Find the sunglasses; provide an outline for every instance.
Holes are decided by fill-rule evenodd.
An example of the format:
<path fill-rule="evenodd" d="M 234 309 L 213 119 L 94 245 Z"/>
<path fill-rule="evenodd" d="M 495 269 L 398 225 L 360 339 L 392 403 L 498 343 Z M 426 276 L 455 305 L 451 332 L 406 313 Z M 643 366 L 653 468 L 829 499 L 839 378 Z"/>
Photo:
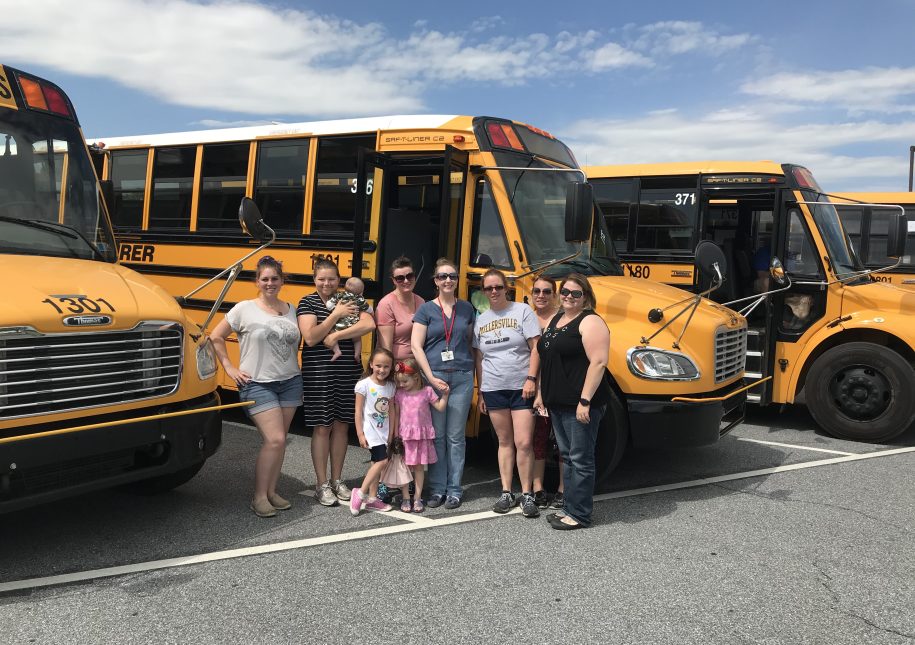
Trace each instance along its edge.
<path fill-rule="evenodd" d="M 536 288 L 532 288 L 532 295 L 536 296 L 543 295 L 548 296 L 553 294 L 553 288 L 538 288 L 534 287 Z"/>
<path fill-rule="evenodd" d="M 397 283 L 402 283 L 406 281 L 413 281 L 415 278 L 415 272 L 410 272 L 406 274 L 392 276 L 393 281 Z"/>
<path fill-rule="evenodd" d="M 458 273 L 438 273 L 434 275 L 434 279 L 441 281 L 447 280 L 449 279 L 453 281 L 457 281 L 459 277 Z"/>
<path fill-rule="evenodd" d="M 483 286 L 482 290 L 487 293 L 496 292 L 500 292 L 504 290 L 505 286 L 500 284 L 500 285 Z"/>
<path fill-rule="evenodd" d="M 559 292 L 561 296 L 566 297 L 570 297 L 574 299 L 582 298 L 583 294 L 583 290 L 570 290 L 566 288 L 562 288 Z"/>

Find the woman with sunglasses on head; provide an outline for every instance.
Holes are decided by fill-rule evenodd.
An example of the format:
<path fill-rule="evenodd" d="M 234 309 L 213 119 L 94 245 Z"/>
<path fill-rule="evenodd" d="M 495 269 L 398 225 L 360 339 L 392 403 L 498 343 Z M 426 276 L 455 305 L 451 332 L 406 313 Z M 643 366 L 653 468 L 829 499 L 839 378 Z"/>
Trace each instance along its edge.
<path fill-rule="evenodd" d="M 425 301 L 414 292 L 416 277 L 411 260 L 405 256 L 400 256 L 392 262 L 391 273 L 394 290 L 386 295 L 378 302 L 375 315 L 378 333 L 378 344 L 392 352 L 398 362 L 413 356 L 411 345 L 413 318 L 416 311 Z"/>
<path fill-rule="evenodd" d="M 539 361 L 535 349 L 540 332 L 534 312 L 526 304 L 509 301 L 506 296 L 508 284 L 504 273 L 496 269 L 490 269 L 483 275 L 482 288 L 491 306 L 476 319 L 474 336 L 476 368 L 480 378 L 479 412 L 488 414 L 498 439 L 498 463 L 503 491 L 491 510 L 498 513 L 506 513 L 519 502 L 510 489 L 516 464 L 521 486 L 520 505 L 524 516 L 534 518 L 540 514 L 533 495 L 532 476 L 534 458 L 532 444 L 534 418 L 531 412 L 535 395 Z"/>
<path fill-rule="evenodd" d="M 438 291 L 436 298 L 421 305 L 414 314 L 411 341 L 412 352 L 426 380 L 441 395 L 449 393 L 448 403 L 444 411 L 432 410 L 437 461 L 429 466 L 427 483 L 429 494 L 426 505 L 433 508 L 444 504 L 447 509 L 458 508 L 461 504 L 463 491 L 461 485 L 466 449 L 465 428 L 473 393 L 474 363 L 470 342 L 473 328 L 474 310 L 471 304 L 456 297 L 459 276 L 455 263 L 445 258 L 441 258 L 436 262 L 433 278 Z"/>
<path fill-rule="evenodd" d="M 540 391 L 534 406 L 548 409 L 564 464 L 564 505 L 562 511 L 549 515 L 547 519 L 554 529 L 569 530 L 591 526 L 595 477 L 595 446 L 599 427 L 610 398 L 610 390 L 605 375 L 609 352 L 610 334 L 605 322 L 593 309 L 596 304 L 593 290 L 585 276 L 573 272 L 562 281 L 560 292 L 561 311 L 554 316 L 541 336 L 537 347 L 540 360 Z"/>
<path fill-rule="evenodd" d="M 544 482 L 546 458 L 550 447 L 550 434 L 552 428 L 548 414 L 544 409 L 537 411 L 534 422 L 533 445 L 534 460 L 533 479 L 534 500 L 538 508 L 563 508 L 562 462 L 559 460 L 559 481 L 557 494 L 550 500 L 544 489 Z M 551 278 L 541 275 L 535 280 L 531 293 L 531 305 L 536 316 L 541 333 L 559 310 L 558 293 L 555 281 Z"/>
<path fill-rule="evenodd" d="M 262 256 L 257 264 L 255 280 L 259 295 L 254 299 L 241 301 L 231 308 L 210 335 L 214 350 L 229 377 L 238 385 L 239 400 L 255 402 L 245 410 L 262 436 L 263 442 L 255 464 L 255 491 L 250 507 L 258 517 L 274 517 L 277 510 L 288 510 L 292 504 L 275 492 L 285 456 L 287 434 L 297 407 L 301 405 L 302 381 L 296 354 L 301 338 L 293 307 L 278 298 L 284 279 L 282 264 L 270 256 Z M 240 347 L 240 359 L 237 367 L 231 363 L 226 350 L 226 339 L 234 331 Z"/>

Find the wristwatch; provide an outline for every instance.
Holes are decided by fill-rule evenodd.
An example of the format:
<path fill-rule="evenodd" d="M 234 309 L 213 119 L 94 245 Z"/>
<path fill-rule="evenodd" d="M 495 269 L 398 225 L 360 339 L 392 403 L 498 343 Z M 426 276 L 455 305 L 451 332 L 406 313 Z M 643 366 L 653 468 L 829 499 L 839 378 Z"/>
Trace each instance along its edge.
<path fill-rule="evenodd" d="M 536 383 L 537 381 L 537 377 L 535 376 L 527 375 L 526 378 L 526 380 Z"/>
<path fill-rule="evenodd" d="M 591 405 L 591 403 L 590 399 L 584 398 L 583 397 L 579 399 L 579 403 L 584 406 L 586 406 L 586 407 Z"/>

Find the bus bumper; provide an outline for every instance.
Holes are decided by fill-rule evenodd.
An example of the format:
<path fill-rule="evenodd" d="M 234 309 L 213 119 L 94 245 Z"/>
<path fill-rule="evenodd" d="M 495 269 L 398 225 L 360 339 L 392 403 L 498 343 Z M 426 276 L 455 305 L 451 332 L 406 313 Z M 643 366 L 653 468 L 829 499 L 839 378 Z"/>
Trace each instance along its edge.
<path fill-rule="evenodd" d="M 628 402 L 632 443 L 637 449 L 660 449 L 704 446 L 713 444 L 745 418 L 746 391 L 742 391 L 727 398 L 710 400 L 706 402 L 688 402 L 631 398 Z"/>
<path fill-rule="evenodd" d="M 129 416 L 121 415 L 125 423 L 108 427 L 43 437 L 29 438 L 0 445 L 0 513 L 101 489 L 177 472 L 204 461 L 216 451 L 221 442 L 221 414 L 216 410 L 163 419 L 156 419 L 127 423 Z M 157 414 L 206 408 L 220 405 L 219 396 L 213 394 L 153 410 Z M 97 422 L 116 420 L 114 415 L 92 419 Z M 58 428 L 29 427 L 29 433 Z M 143 414 L 152 414 L 151 409 L 144 409 Z"/>

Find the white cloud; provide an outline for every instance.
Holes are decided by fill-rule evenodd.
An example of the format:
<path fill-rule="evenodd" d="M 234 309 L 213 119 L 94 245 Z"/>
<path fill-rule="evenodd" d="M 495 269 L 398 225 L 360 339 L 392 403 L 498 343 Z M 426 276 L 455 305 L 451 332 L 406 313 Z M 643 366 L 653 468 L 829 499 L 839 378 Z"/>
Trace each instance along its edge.
<path fill-rule="evenodd" d="M 278 122 L 265 120 L 239 120 L 229 121 L 214 119 L 204 119 L 191 122 L 190 125 L 216 129 L 223 128 L 247 127 L 275 124 Z"/>
<path fill-rule="evenodd" d="M 675 56 L 697 51 L 703 54 L 717 56 L 739 48 L 754 41 L 754 37 L 746 33 L 727 35 L 722 35 L 699 22 L 691 21 L 663 21 L 637 28 L 638 36 L 632 46 L 636 49 L 649 52 L 654 56 Z"/>
<path fill-rule="evenodd" d="M 915 92 L 915 67 L 904 68 L 894 67 L 885 68 L 869 67 L 861 69 L 853 69 L 831 72 L 781 73 L 744 82 L 739 89 L 746 94 L 802 104 L 824 104 L 861 113 L 869 112 L 886 113 L 908 113 L 915 112 L 911 105 Z"/>
<path fill-rule="evenodd" d="M 674 110 L 658 111 L 636 119 L 584 120 L 576 122 L 559 134 L 574 151 L 580 163 L 592 165 L 710 160 L 771 160 L 780 163 L 796 163 L 809 167 L 825 190 L 832 192 L 855 190 L 904 190 L 907 180 L 907 141 L 915 141 L 915 121 L 892 123 L 879 121 L 788 124 L 771 115 L 746 107 L 716 112 L 697 117 Z M 884 154 L 875 156 L 848 154 L 847 149 L 856 145 L 870 145 L 875 143 L 897 143 L 900 152 L 898 159 Z"/>
<path fill-rule="evenodd" d="M 635 52 L 628 50 L 616 43 L 610 42 L 595 50 L 586 54 L 584 58 L 588 68 L 593 71 L 600 71 L 634 66 L 649 67 L 653 65 L 651 60 Z"/>
<path fill-rule="evenodd" d="M 60 69 L 73 74 L 106 79 L 154 96 L 169 104 L 268 115 L 345 116 L 410 112 L 424 109 L 423 93 L 428 87 L 461 82 L 494 83 L 509 86 L 580 70 L 581 58 L 598 37 L 597 32 L 526 35 L 519 37 L 480 34 L 505 23 L 500 16 L 479 18 L 464 32 L 444 33 L 426 28 L 426 21 L 416 21 L 408 38 L 397 40 L 381 24 L 361 24 L 304 10 L 284 9 L 250 0 L 162 0 L 95 0 L 89 3 L 66 0 L 7 0 L 0 59 Z M 646 64 L 643 57 L 610 43 L 589 54 L 593 71 Z"/>

